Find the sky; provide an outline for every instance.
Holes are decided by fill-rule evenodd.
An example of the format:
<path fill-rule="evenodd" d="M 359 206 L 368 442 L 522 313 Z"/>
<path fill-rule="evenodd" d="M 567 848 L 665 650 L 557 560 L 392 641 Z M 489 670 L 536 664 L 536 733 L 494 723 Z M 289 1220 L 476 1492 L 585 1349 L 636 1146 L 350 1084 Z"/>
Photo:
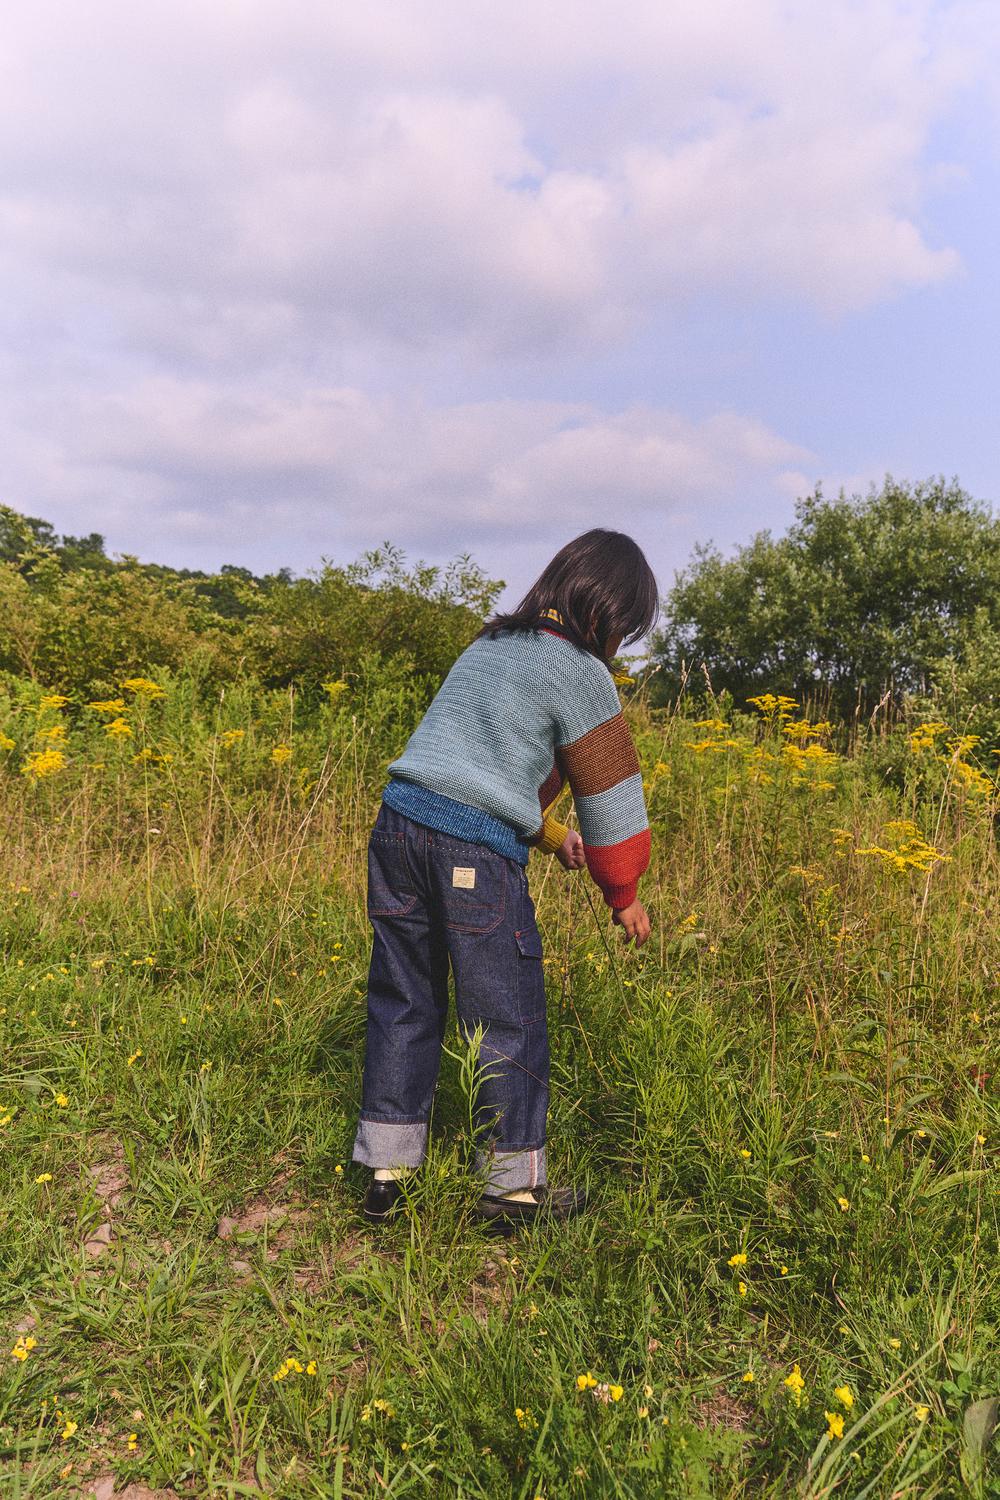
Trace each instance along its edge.
<path fill-rule="evenodd" d="M 596 524 L 629 531 L 643 545 L 665 592 L 699 540 L 728 550 L 762 528 L 785 529 L 798 496 L 945 473 L 990 504 L 998 497 L 997 350 L 1000 345 L 1000 20 L 987 0 L 633 0 L 627 8 L 601 0 L 367 0 L 361 5 L 259 0 L 36 0 L 7 13 L 0 43 L 0 501 L 74 534 L 102 531 L 111 551 L 179 566 L 309 570 L 325 559 L 342 564 L 387 540 L 432 563 L 468 553 L 516 598 L 566 539 Z"/>

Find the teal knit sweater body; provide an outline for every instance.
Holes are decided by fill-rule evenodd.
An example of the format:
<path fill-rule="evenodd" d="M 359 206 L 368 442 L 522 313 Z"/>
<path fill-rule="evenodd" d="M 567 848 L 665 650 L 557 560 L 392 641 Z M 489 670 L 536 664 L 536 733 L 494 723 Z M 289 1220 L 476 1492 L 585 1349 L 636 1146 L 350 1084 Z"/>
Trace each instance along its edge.
<path fill-rule="evenodd" d="M 386 799 L 420 821 L 420 791 L 456 804 L 460 813 L 476 810 L 512 830 L 524 844 L 538 838 L 545 812 L 567 779 L 572 790 L 590 872 L 610 905 L 621 909 L 635 899 L 637 881 L 649 860 L 649 833 L 639 765 L 609 668 L 555 629 L 544 626 L 537 631 L 505 633 L 475 640 L 458 658 L 399 759 L 391 763 Z M 432 826 L 461 828 L 436 813 Z"/>

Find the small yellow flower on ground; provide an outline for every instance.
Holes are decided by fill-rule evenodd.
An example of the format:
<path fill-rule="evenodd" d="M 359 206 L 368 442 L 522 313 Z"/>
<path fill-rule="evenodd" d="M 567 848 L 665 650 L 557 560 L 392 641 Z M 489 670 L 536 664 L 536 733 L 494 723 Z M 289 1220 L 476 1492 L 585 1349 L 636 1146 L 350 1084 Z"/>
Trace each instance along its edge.
<path fill-rule="evenodd" d="M 747 1285 L 744 1281 L 740 1280 L 737 1284 L 738 1293 L 741 1298 L 746 1297 L 748 1289 Z"/>
<path fill-rule="evenodd" d="M 69 1103 L 68 1097 L 63 1093 L 59 1093 L 55 1095 L 55 1102 L 59 1108 L 66 1108 Z"/>
<path fill-rule="evenodd" d="M 742 1383 L 751 1384 L 755 1382 L 755 1374 L 752 1369 L 748 1369 L 741 1378 Z"/>
<path fill-rule="evenodd" d="M 60 1435 L 61 1441 L 66 1441 L 73 1437 L 78 1429 L 78 1423 L 70 1419 L 67 1419 L 63 1430 Z"/>
<path fill-rule="evenodd" d="M 852 1410 L 854 1403 L 854 1397 L 849 1387 L 845 1384 L 834 1388 L 833 1396 L 848 1410 Z"/>
<path fill-rule="evenodd" d="M 930 1414 L 930 1409 L 928 1405 L 919 1404 L 914 1407 L 914 1415 L 917 1421 L 921 1423 L 926 1421 Z"/>
<path fill-rule="evenodd" d="M 344 1170 L 342 1164 L 337 1164 L 334 1169 L 335 1175 L 342 1175 Z"/>
<path fill-rule="evenodd" d="M 309 1376 L 316 1376 L 318 1369 L 317 1362 L 314 1360 L 310 1360 L 306 1366 L 305 1373 Z"/>
<path fill-rule="evenodd" d="M 624 1393 L 624 1388 L 620 1385 L 616 1385 L 612 1384 L 609 1389 L 609 1393 L 612 1401 L 617 1402 L 621 1400 Z"/>
<path fill-rule="evenodd" d="M 780 1274 L 783 1277 L 789 1274 L 789 1269 L 787 1265 L 781 1264 L 779 1268 Z"/>
<path fill-rule="evenodd" d="M 35 1184 L 41 1184 L 51 1182 L 53 1178 L 51 1173 L 45 1172 L 35 1178 Z"/>
<path fill-rule="evenodd" d="M 838 1413 L 832 1413 L 827 1411 L 824 1414 L 828 1422 L 828 1429 L 826 1435 L 828 1439 L 838 1439 L 843 1437 L 844 1427 L 844 1416 Z"/>
<path fill-rule="evenodd" d="M 847 1213 L 850 1208 L 850 1202 L 846 1197 L 838 1196 L 837 1201 L 841 1211 Z"/>
<path fill-rule="evenodd" d="M 589 1370 L 584 1374 L 578 1375 L 576 1379 L 577 1389 L 581 1391 L 596 1387 L 597 1383 L 596 1379 Z"/>
<path fill-rule="evenodd" d="M 897 1338 L 892 1338 L 888 1341 L 890 1347 L 897 1350 L 901 1347 L 901 1341 Z"/>
<path fill-rule="evenodd" d="M 751 1151 L 745 1148 L 741 1148 L 739 1153 L 741 1157 L 746 1160 L 751 1158 Z"/>
<path fill-rule="evenodd" d="M 740 1252 L 733 1254 L 727 1261 L 728 1266 L 733 1268 L 747 1264 L 747 1254 Z"/>
<path fill-rule="evenodd" d="M 138 1440 L 137 1432 L 133 1432 L 128 1435 L 127 1444 L 129 1452 L 133 1452 L 136 1451 Z"/>
<path fill-rule="evenodd" d="M 799 1364 L 797 1362 L 788 1376 L 784 1379 L 783 1383 L 792 1393 L 797 1405 L 800 1404 L 805 1385 Z"/>

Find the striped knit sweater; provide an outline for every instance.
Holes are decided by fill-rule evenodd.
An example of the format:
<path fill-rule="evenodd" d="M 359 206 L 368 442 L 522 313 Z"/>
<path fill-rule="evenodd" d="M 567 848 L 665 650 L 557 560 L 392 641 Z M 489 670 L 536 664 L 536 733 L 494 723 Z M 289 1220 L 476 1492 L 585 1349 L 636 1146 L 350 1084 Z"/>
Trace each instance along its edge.
<path fill-rule="evenodd" d="M 383 798 L 418 823 L 485 844 L 525 864 L 530 844 L 554 853 L 568 831 L 548 813 L 567 781 L 573 795 L 589 871 L 610 906 L 620 910 L 635 901 L 638 879 L 649 863 L 650 837 L 638 760 L 609 669 L 601 660 L 579 647 L 559 625 L 547 622 L 538 630 L 478 638 L 458 658 L 400 757 L 388 766 L 391 778 Z"/>

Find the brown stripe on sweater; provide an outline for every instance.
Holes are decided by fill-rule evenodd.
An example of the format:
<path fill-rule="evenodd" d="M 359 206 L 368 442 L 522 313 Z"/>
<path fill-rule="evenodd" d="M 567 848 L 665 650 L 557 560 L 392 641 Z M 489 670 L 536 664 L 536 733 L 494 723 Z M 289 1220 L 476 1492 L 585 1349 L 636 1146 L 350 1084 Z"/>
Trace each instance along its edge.
<path fill-rule="evenodd" d="M 563 775 L 560 770 L 556 763 L 539 789 L 539 800 L 543 813 L 556 798 L 561 790 L 563 779 Z"/>
<path fill-rule="evenodd" d="M 621 714 L 590 730 L 573 743 L 559 747 L 559 759 L 564 767 L 574 795 L 593 795 L 603 792 L 639 772 L 639 763 L 630 732 Z"/>

